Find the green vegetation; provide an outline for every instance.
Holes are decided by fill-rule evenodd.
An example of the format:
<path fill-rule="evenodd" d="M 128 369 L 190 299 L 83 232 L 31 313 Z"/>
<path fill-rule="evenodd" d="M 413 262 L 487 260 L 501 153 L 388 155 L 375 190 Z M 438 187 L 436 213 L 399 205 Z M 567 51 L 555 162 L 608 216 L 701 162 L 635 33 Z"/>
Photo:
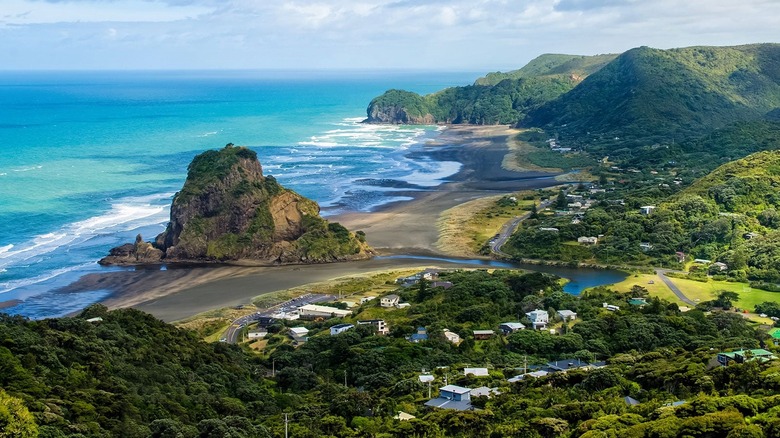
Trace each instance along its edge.
<path fill-rule="evenodd" d="M 378 337 L 370 326 L 358 326 L 342 334 L 330 337 L 328 327 L 345 320 L 301 322 L 310 330 L 308 342 L 294 348 L 281 325 L 271 325 L 263 357 L 247 349 L 221 343 L 203 344 L 194 332 L 177 329 L 135 310 L 106 311 L 102 306 L 92 306 L 77 317 L 38 321 L 0 316 L 0 422 L 21 436 L 64 437 L 120 436 L 125 437 L 282 437 L 286 412 L 290 436 L 461 437 L 521 436 L 525 437 L 662 436 L 708 437 L 750 432 L 757 436 L 774 436 L 780 431 L 778 361 L 715 366 L 713 359 L 717 351 L 757 347 L 764 335 L 735 313 L 678 312 L 677 306 L 651 297 L 644 307 L 627 305 L 631 294 L 597 288 L 577 297 L 562 292 L 558 279 L 544 274 L 503 271 L 442 272 L 438 278 L 453 283 L 448 290 L 425 283 L 395 290 L 411 308 L 382 309 L 376 299 L 360 306 L 346 322 L 378 316 L 390 323 L 390 334 Z M 471 398 L 478 411 L 454 411 L 423 407 L 429 389 L 417 379 L 421 369 L 433 370 L 433 391 L 447 383 L 471 387 L 497 387 L 501 396 Z M 576 322 L 550 321 L 555 332 L 525 330 L 475 341 L 471 329 L 492 328 L 535 308 L 577 311 Z M 524 365 L 571 358 L 607 360 L 605 368 L 573 370 L 509 383 L 506 378 L 522 374 Z M 488 377 L 463 376 L 463 366 L 487 366 Z M 429 339 L 415 344 L 405 338 L 423 325 Z M 464 338 L 458 346 L 447 342 L 441 333 L 446 328 Z M 401 410 L 418 417 L 408 422 L 391 419 Z M 622 307 L 615 313 L 602 307 L 604 301 Z M 641 402 L 634 406 L 624 403 L 627 395 Z M 102 321 L 90 323 L 85 319 L 100 316 Z"/>
<path fill-rule="evenodd" d="M 526 126 L 542 127 L 559 135 L 569 143 L 587 144 L 590 151 L 596 154 L 606 154 L 621 148 L 657 144 L 671 145 L 684 139 L 696 138 L 718 128 L 739 120 L 759 120 L 772 110 L 780 106 L 780 77 L 777 73 L 780 62 L 780 44 L 763 44 L 734 47 L 695 47 L 667 50 L 661 50 L 645 47 L 629 50 L 601 69 L 590 76 L 570 92 L 531 112 L 522 124 Z"/>
<path fill-rule="evenodd" d="M 597 71 L 619 55 L 612 54 L 589 56 L 557 54 L 544 54 L 534 59 L 520 69 L 508 72 L 494 72 L 476 80 L 474 85 L 495 85 L 506 79 L 515 79 L 546 76 L 566 76 L 581 79 Z"/>
<path fill-rule="evenodd" d="M 241 160 L 257 161 L 257 153 L 245 147 L 237 147 L 230 143 L 220 150 L 209 150 L 196 156 L 188 167 L 187 183 L 176 196 L 175 202 L 184 203 L 201 194 L 207 187 L 221 182 Z M 243 187 L 247 192 L 250 187 Z"/>

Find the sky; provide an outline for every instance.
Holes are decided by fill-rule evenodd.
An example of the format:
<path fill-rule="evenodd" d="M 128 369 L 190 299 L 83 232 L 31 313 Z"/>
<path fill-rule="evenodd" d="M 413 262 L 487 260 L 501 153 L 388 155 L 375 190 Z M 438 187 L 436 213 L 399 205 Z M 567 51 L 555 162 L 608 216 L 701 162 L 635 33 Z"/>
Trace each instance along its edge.
<path fill-rule="evenodd" d="M 187 69 L 270 69 L 279 70 L 370 69 L 488 71 L 516 69 L 543 53 L 583 54 L 617 53 L 639 46 L 667 48 L 701 45 L 734 45 L 761 42 L 780 42 L 780 0 L 182 0 L 0 0 L 0 70 Z"/>

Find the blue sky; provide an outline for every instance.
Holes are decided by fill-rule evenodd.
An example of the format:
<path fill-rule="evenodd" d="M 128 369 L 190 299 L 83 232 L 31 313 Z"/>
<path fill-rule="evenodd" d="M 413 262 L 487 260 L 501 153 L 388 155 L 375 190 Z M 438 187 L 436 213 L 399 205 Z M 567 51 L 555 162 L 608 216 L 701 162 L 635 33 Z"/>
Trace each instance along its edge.
<path fill-rule="evenodd" d="M 780 0 L 325 0 L 1 0 L 0 13 L 0 69 L 403 69 L 485 71 L 515 69 L 542 53 L 594 54 L 619 52 L 641 45 L 664 48 L 698 45 L 732 45 L 759 42 L 780 42 L 777 20 L 780 15 Z"/>

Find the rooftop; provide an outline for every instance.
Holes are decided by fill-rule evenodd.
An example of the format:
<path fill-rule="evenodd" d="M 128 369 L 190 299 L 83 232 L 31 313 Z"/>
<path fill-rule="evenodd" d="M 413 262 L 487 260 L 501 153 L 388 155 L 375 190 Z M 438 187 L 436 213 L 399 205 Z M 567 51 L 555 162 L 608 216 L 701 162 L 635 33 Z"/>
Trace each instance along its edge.
<path fill-rule="evenodd" d="M 469 393 L 472 389 L 450 384 L 440 388 L 440 390 L 457 394 L 462 394 Z"/>

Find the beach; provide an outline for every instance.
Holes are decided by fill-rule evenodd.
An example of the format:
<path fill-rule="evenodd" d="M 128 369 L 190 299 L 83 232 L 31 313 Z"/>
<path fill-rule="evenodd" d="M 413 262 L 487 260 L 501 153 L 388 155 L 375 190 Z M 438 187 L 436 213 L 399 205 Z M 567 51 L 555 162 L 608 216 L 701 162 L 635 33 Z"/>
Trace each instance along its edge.
<path fill-rule="evenodd" d="M 393 191 L 392 198 L 402 197 L 409 200 L 384 204 L 370 212 L 345 212 L 326 217 L 330 221 L 339 222 L 354 231 L 364 230 L 368 242 L 379 255 L 449 256 L 436 246 L 440 236 L 435 222 L 443 211 L 477 198 L 556 185 L 555 174 L 533 171 L 508 170 L 503 165 L 509 152 L 507 142 L 517 131 L 505 126 L 454 126 L 446 129 L 416 153 L 425 155 L 434 160 L 460 162 L 460 170 L 443 184 L 421 190 Z M 63 289 L 59 293 L 74 293 L 97 290 L 107 290 L 111 293 L 100 302 L 110 308 L 133 307 L 152 314 L 166 321 L 176 321 L 212 309 L 249 303 L 254 296 L 302 285 L 377 270 L 437 265 L 443 267 L 465 265 L 446 261 L 409 258 L 378 257 L 371 260 L 315 265 L 299 265 L 264 267 L 229 266 L 181 267 L 138 269 L 129 271 L 88 274 Z"/>

